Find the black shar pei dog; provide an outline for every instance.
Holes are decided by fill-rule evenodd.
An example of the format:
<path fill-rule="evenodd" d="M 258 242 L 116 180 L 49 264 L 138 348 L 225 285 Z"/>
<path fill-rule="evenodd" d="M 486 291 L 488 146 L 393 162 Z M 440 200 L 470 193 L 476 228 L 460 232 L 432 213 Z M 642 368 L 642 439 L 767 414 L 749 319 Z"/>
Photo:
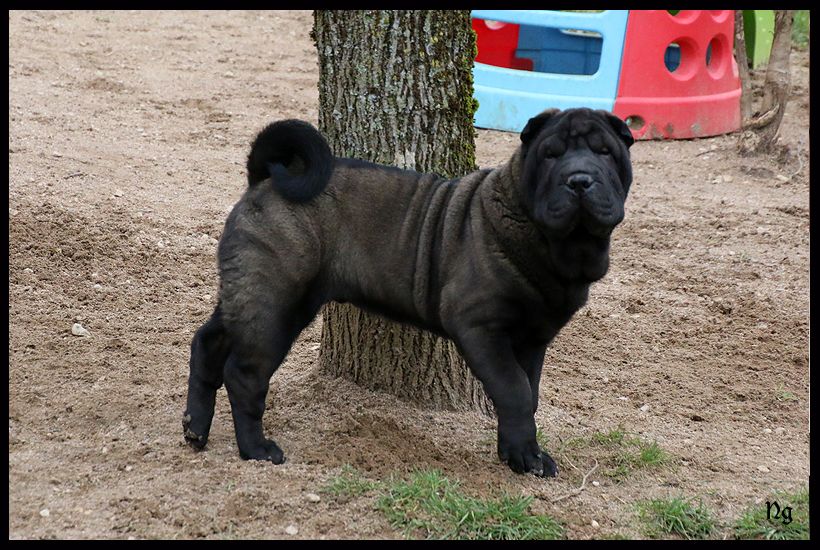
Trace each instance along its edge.
<path fill-rule="evenodd" d="M 221 282 L 218 304 L 211 318 L 199 329 L 192 340 L 188 395 L 183 424 L 185 438 L 196 449 L 205 447 L 212 420 L 217 389 L 225 382 L 241 457 L 282 463 L 285 455 L 275 442 L 264 436 L 262 420 L 270 378 L 285 358 L 293 342 L 327 301 L 348 302 L 400 322 L 409 323 L 451 339 L 495 406 L 498 419 L 498 455 L 515 472 L 555 477 L 556 463 L 536 442 L 535 414 L 545 348 L 588 298 L 589 286 L 607 273 L 611 232 L 622 220 L 632 175 L 628 148 L 634 141 L 625 122 L 603 110 L 573 109 L 564 111 L 548 110 L 530 120 L 520 135 L 522 143 L 506 164 L 453 179 L 333 156 L 325 139 L 311 125 L 294 119 L 270 123 L 255 139 L 247 163 L 249 187 L 228 217 L 217 252 Z"/>

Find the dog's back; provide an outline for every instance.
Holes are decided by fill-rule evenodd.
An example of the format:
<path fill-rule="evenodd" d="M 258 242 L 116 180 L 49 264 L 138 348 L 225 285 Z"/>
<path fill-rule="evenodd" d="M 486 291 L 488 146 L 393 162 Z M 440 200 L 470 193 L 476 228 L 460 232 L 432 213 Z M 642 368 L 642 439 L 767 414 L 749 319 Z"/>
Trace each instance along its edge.
<path fill-rule="evenodd" d="M 282 255 L 260 250 L 250 253 L 253 263 L 286 275 L 284 279 L 292 285 L 301 278 L 321 289 L 321 299 L 351 302 L 386 315 L 399 321 L 412 323 L 436 331 L 440 330 L 438 310 L 440 278 L 453 257 L 452 243 L 468 216 L 469 202 L 486 170 L 457 182 L 432 174 L 425 174 L 354 159 L 334 158 L 322 134 L 306 123 L 295 119 L 271 123 L 256 137 L 248 158 L 249 189 L 231 216 L 220 255 L 223 271 L 234 272 L 235 254 L 249 256 L 247 235 L 256 235 L 255 242 L 281 244 Z M 444 249 L 448 249 L 448 258 L 441 257 Z"/>

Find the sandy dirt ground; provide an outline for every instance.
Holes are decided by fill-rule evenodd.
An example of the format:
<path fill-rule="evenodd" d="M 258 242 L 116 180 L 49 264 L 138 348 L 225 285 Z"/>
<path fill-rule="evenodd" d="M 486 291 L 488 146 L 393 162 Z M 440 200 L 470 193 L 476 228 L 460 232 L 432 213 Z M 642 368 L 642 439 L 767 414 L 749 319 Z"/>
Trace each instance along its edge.
<path fill-rule="evenodd" d="M 655 441 L 673 457 L 671 466 L 634 473 L 621 482 L 594 474 L 581 494 L 553 503 L 553 498 L 576 489 L 596 458 L 595 448 L 579 454 L 556 452 L 563 475 L 553 481 L 515 475 L 495 457 L 494 421 L 481 415 L 424 410 L 315 372 L 321 319 L 304 332 L 272 382 L 264 424 L 289 456 L 282 466 L 243 461 L 238 457 L 226 393 L 220 389 L 208 450 L 195 454 L 182 439 L 190 338 L 216 303 L 215 249 L 226 215 L 245 187 L 244 160 L 254 133 L 271 120 L 293 117 L 316 123 L 318 117 L 317 66 L 309 12 L 9 12 L 9 538 L 401 538 L 374 507 L 373 494 L 339 500 L 320 491 L 348 463 L 372 480 L 400 476 L 416 468 L 439 468 L 472 495 L 533 495 L 532 511 L 553 515 L 565 525 L 567 537 L 642 536 L 633 511 L 637 500 L 661 496 L 699 496 L 727 526 L 746 506 L 759 504 L 773 491 L 805 486 L 809 476 L 809 53 L 793 54 L 793 89 L 782 129 L 783 153 L 771 158 L 738 156 L 735 136 L 672 142 L 639 142 L 632 148 L 635 176 L 625 222 L 614 233 L 610 273 L 592 289 L 590 300 L 547 350 L 537 423 L 553 445 L 620 427 L 647 441 Z M 480 167 L 503 163 L 517 146 L 517 135 L 483 130 L 476 136 Z M 89 330 L 86 337 L 71 334 L 74 322 Z"/>

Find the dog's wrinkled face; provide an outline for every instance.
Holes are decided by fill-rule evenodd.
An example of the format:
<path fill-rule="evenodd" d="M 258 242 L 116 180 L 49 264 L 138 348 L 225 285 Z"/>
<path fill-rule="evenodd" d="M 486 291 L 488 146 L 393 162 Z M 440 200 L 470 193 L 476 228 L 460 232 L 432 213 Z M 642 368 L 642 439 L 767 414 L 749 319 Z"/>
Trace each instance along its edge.
<path fill-rule="evenodd" d="M 551 244 L 556 268 L 562 276 L 596 280 L 604 275 L 608 267 L 609 234 L 624 218 L 624 204 L 632 179 L 628 148 L 634 141 L 625 123 L 610 113 L 585 109 L 572 109 L 561 112 L 549 110 L 531 119 L 521 134 L 525 157 L 521 185 L 530 216 Z"/>

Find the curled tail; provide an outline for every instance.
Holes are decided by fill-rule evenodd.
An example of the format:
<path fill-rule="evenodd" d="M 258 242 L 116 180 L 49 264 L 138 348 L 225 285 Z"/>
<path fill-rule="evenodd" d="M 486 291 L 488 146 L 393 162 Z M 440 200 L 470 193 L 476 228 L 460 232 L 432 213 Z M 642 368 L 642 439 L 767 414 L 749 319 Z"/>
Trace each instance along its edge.
<path fill-rule="evenodd" d="M 333 167 L 333 156 L 325 139 L 313 126 L 300 120 L 290 119 L 271 123 L 258 134 L 253 143 L 247 160 L 248 184 L 252 186 L 270 177 L 272 186 L 286 199 L 295 202 L 306 202 L 319 194 L 328 183 Z"/>

